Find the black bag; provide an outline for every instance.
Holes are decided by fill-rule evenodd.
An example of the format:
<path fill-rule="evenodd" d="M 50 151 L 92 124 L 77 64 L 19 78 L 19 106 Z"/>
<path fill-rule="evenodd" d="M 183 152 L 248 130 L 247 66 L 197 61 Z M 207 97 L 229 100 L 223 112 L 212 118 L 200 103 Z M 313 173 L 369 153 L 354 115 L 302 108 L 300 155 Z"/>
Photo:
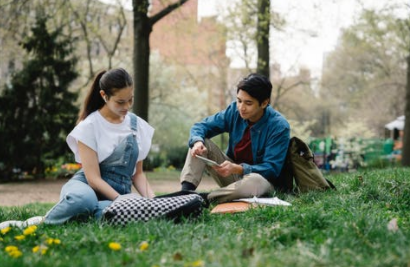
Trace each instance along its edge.
<path fill-rule="evenodd" d="M 145 222 L 154 219 L 162 218 L 174 221 L 175 222 L 179 222 L 184 218 L 197 218 L 202 212 L 205 201 L 199 194 L 183 192 L 177 192 L 167 195 L 165 195 L 151 199 L 143 197 L 133 193 L 121 196 L 112 202 L 110 206 L 106 207 L 103 211 L 103 219 L 115 225 L 125 225 L 130 222 L 141 221 Z"/>
<path fill-rule="evenodd" d="M 299 192 L 307 192 L 313 190 L 318 190 L 337 189 L 330 181 L 325 178 L 320 170 L 314 162 L 314 156 L 307 144 L 297 137 L 291 137 L 286 158 L 281 174 L 276 185 L 279 191 L 292 192 L 294 191 L 293 180 L 295 180 L 296 188 Z"/>

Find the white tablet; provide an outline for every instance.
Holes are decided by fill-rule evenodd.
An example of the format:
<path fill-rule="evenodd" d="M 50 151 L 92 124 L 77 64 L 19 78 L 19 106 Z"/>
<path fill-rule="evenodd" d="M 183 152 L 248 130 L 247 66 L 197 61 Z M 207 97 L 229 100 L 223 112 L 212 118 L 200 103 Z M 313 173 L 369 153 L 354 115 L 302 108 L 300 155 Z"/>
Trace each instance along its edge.
<path fill-rule="evenodd" d="M 197 158 L 203 160 L 207 165 L 212 166 L 216 166 L 220 167 L 220 165 L 216 162 L 207 158 L 197 155 L 196 156 Z"/>

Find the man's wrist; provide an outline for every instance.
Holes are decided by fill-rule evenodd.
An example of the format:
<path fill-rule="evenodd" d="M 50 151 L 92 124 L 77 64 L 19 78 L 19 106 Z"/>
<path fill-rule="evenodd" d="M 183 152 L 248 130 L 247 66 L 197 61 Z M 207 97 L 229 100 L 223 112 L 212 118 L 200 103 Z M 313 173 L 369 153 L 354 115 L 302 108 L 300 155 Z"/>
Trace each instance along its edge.
<path fill-rule="evenodd" d="M 250 173 L 252 172 L 251 165 L 245 163 L 241 163 L 240 165 L 242 169 L 242 171 L 241 175 L 245 175 Z"/>
<path fill-rule="evenodd" d="M 236 164 L 235 173 L 236 174 L 243 175 L 244 169 L 242 165 L 243 164 Z"/>
<path fill-rule="evenodd" d="M 199 140 L 195 142 L 194 142 L 193 146 L 194 146 L 198 143 L 202 143 L 200 144 L 204 145 L 204 142 L 200 140 Z"/>
<path fill-rule="evenodd" d="M 190 139 L 189 143 L 189 147 L 191 148 L 196 144 L 194 143 L 200 142 L 204 143 L 204 140 L 203 139 L 199 137 L 195 137 L 195 138 Z"/>

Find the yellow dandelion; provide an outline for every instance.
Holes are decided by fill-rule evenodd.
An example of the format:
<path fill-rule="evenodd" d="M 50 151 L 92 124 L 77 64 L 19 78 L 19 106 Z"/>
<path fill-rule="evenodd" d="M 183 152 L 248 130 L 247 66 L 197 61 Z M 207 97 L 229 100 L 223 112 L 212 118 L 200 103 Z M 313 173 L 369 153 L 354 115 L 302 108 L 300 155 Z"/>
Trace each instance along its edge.
<path fill-rule="evenodd" d="M 23 234 L 27 236 L 27 235 L 31 235 L 32 234 L 37 230 L 37 226 L 33 225 L 34 226 L 30 226 L 25 229 L 24 228 Z"/>
<path fill-rule="evenodd" d="M 7 227 L 3 229 L 1 229 L 1 234 L 5 235 L 5 234 L 11 230 L 11 229 L 10 225 L 9 227 Z"/>
<path fill-rule="evenodd" d="M 145 241 L 141 242 L 141 243 L 139 247 L 140 251 L 144 251 L 148 249 L 149 245 L 150 244 L 146 241 Z"/>
<path fill-rule="evenodd" d="M 10 246 L 6 246 L 5 251 L 9 253 L 9 252 L 17 250 L 19 250 L 17 246 L 8 245 Z"/>
<path fill-rule="evenodd" d="M 36 246 L 32 248 L 32 252 L 35 253 L 41 253 L 42 255 L 46 254 L 47 250 L 48 252 L 48 248 L 47 246 L 39 245 L 41 246 Z"/>
<path fill-rule="evenodd" d="M 41 247 L 40 251 L 42 255 L 46 254 L 46 253 L 48 249 L 48 247 Z"/>
<path fill-rule="evenodd" d="M 53 245 L 53 244 L 57 245 L 62 243 L 61 242 L 59 239 L 47 238 L 46 242 L 47 242 L 48 245 Z"/>
<path fill-rule="evenodd" d="M 17 235 L 19 236 L 15 236 L 14 238 L 19 241 L 24 240 L 25 239 L 25 235 Z"/>
<path fill-rule="evenodd" d="M 190 263 L 189 266 L 194 267 L 201 267 L 205 266 L 204 261 L 200 260 L 196 260 L 196 261 Z"/>
<path fill-rule="evenodd" d="M 14 258 L 17 258 L 22 256 L 22 252 L 19 250 L 15 250 L 8 252 L 9 255 Z"/>
<path fill-rule="evenodd" d="M 118 243 L 114 242 L 110 242 L 109 245 L 108 245 L 111 250 L 117 251 L 121 249 L 121 245 Z"/>

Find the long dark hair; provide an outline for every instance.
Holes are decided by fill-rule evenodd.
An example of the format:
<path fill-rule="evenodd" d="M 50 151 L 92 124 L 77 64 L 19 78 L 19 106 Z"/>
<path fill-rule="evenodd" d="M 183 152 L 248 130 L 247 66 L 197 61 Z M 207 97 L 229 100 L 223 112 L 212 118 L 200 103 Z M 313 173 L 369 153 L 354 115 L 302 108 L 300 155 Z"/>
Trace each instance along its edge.
<path fill-rule="evenodd" d="M 122 68 L 118 68 L 109 70 L 108 71 L 104 70 L 100 72 L 96 75 L 83 104 L 82 110 L 80 112 L 77 122 L 78 123 L 86 118 L 88 115 L 104 106 L 105 102 L 101 96 L 100 91 L 103 90 L 109 99 L 113 95 L 118 91 L 125 88 L 133 85 L 133 81 L 132 78 L 127 71 Z"/>

